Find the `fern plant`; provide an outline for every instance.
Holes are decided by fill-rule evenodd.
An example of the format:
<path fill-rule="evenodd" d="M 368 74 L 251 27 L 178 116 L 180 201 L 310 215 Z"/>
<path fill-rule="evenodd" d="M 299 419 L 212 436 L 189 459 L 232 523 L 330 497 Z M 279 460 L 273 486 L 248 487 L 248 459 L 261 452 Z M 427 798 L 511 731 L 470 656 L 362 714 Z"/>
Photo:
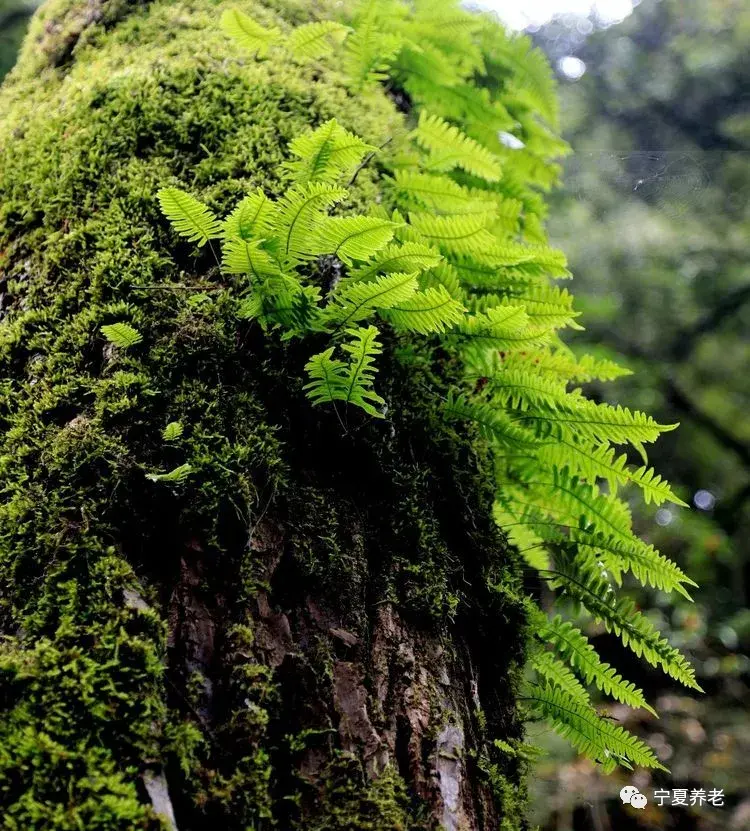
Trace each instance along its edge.
<path fill-rule="evenodd" d="M 687 596 L 692 582 L 679 568 L 632 532 L 630 512 L 619 489 L 640 490 L 646 502 L 684 504 L 647 462 L 646 445 L 677 425 L 662 425 L 643 413 L 591 401 L 575 383 L 612 380 L 627 373 L 612 362 L 574 356 L 561 339 L 560 330 L 580 327 L 571 294 L 552 282 L 570 277 L 563 254 L 549 246 L 545 233 L 543 192 L 558 178 L 557 160 L 568 149 L 556 135 L 556 96 L 547 62 L 525 37 L 509 36 L 490 18 L 464 11 L 453 2 L 365 1 L 344 21 L 308 24 L 286 33 L 263 27 L 237 10 L 224 12 L 222 28 L 259 59 L 275 48 L 297 61 L 324 60 L 339 47 L 354 90 L 383 82 L 403 89 L 411 100 L 409 146 L 380 151 L 331 120 L 293 139 L 287 169 L 294 183 L 277 201 L 259 190 L 247 195 L 223 221 L 192 195 L 170 186 L 158 192 L 162 209 L 178 234 L 199 245 L 221 239 L 223 271 L 245 277 L 245 290 L 237 299 L 237 314 L 284 338 L 327 338 L 326 348 L 308 357 L 304 390 L 314 406 L 332 406 L 346 428 L 349 411 L 357 407 L 369 416 L 384 418 L 386 403 L 376 390 L 380 331 L 387 325 L 398 333 L 432 337 L 462 362 L 463 378 L 442 404 L 445 418 L 473 430 L 490 446 L 497 491 L 494 519 L 572 615 L 584 610 L 636 654 L 688 687 L 699 689 L 692 667 L 620 590 L 625 572 L 646 585 Z M 549 617 L 530 603 L 534 639 L 525 700 L 531 717 L 540 717 L 608 771 L 616 765 L 662 767 L 646 744 L 597 713 L 588 695 L 590 686 L 622 703 L 652 711 L 642 692 L 601 659 L 572 618 Z M 346 178 L 375 153 L 385 171 L 386 204 L 367 214 L 330 215 L 334 206 L 347 206 Z M 323 256 L 338 261 L 342 277 L 327 287 L 316 282 L 309 266 Z M 177 482 L 190 471 L 179 469 L 151 477 Z"/>

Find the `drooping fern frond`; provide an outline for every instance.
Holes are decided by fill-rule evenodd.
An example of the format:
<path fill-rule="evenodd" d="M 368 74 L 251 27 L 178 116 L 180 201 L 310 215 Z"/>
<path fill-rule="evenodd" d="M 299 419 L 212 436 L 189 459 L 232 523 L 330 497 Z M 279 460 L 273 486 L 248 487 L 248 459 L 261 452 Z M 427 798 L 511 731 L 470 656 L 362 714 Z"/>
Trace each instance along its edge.
<path fill-rule="evenodd" d="M 398 330 L 416 332 L 421 334 L 442 333 L 454 327 L 463 318 L 465 310 L 461 303 L 452 297 L 444 286 L 416 292 L 407 300 L 387 309 L 382 315 Z"/>
<path fill-rule="evenodd" d="M 480 434 L 491 443 L 515 449 L 528 449 L 534 442 L 533 436 L 516 425 L 500 411 L 488 405 L 478 404 L 470 401 L 463 395 L 454 396 L 451 392 L 443 406 L 443 410 L 447 418 L 454 420 L 466 421 L 475 424 Z"/>
<path fill-rule="evenodd" d="M 424 244 L 407 242 L 402 244 L 391 244 L 380 250 L 365 264 L 350 272 L 351 280 L 367 281 L 372 279 L 378 275 L 396 272 L 416 273 L 436 266 L 442 261 L 442 256 L 435 250 Z"/>
<path fill-rule="evenodd" d="M 591 706 L 559 687 L 540 684 L 531 686 L 525 698 L 531 705 L 533 711 L 550 723 L 554 730 L 566 739 L 583 754 L 600 762 L 606 771 L 612 771 L 618 763 L 630 769 L 634 765 L 655 769 L 666 770 L 649 746 L 624 729 L 599 716 Z"/>
<path fill-rule="evenodd" d="M 370 316 L 377 309 L 387 309 L 408 301 L 416 292 L 418 287 L 415 274 L 396 273 L 381 276 L 372 281 L 348 283 L 343 289 L 334 293 L 325 311 L 327 320 L 339 329 Z"/>
<path fill-rule="evenodd" d="M 435 216 L 425 213 L 409 213 L 410 227 L 418 232 L 419 238 L 437 247 L 445 254 L 451 255 L 472 253 L 493 244 L 494 239 L 487 228 L 490 215 L 482 214 Z"/>
<path fill-rule="evenodd" d="M 395 225 L 392 221 L 375 217 L 361 216 L 328 218 L 321 221 L 317 229 L 314 253 L 331 254 L 350 266 L 355 261 L 365 261 L 389 243 L 393 236 Z"/>
<path fill-rule="evenodd" d="M 374 359 L 382 350 L 377 338 L 377 330 L 374 326 L 349 328 L 346 333 L 352 339 L 341 347 L 350 355 L 347 362 L 333 358 L 334 346 L 312 357 L 306 366 L 306 370 L 311 380 L 304 388 L 314 404 L 341 402 L 358 406 L 371 416 L 380 417 L 384 416 L 375 406 L 382 406 L 385 402 L 372 388 L 375 371 L 373 365 Z"/>
<path fill-rule="evenodd" d="M 616 493 L 619 485 L 633 484 L 641 488 L 646 504 L 652 502 L 658 505 L 666 501 L 685 506 L 683 501 L 674 494 L 669 484 L 651 468 L 643 466 L 633 470 L 628 467 L 628 459 L 626 453 L 615 458 L 615 449 L 606 445 L 587 443 L 574 436 L 559 435 L 552 441 L 539 447 L 539 457 L 546 465 L 553 465 L 559 468 L 569 466 L 578 474 L 592 482 L 601 479 L 607 481 L 611 493 Z"/>
<path fill-rule="evenodd" d="M 208 207 L 190 194 L 176 188 L 168 187 L 158 191 L 157 196 L 162 212 L 170 221 L 175 230 L 182 236 L 193 242 L 197 242 L 200 246 L 205 245 L 209 240 L 220 237 L 222 228 L 218 219 Z"/>
<path fill-rule="evenodd" d="M 344 40 L 351 30 L 347 27 L 335 21 L 319 21 L 301 25 L 293 30 L 288 39 L 287 46 L 294 57 L 301 60 L 313 60 L 333 52 Z"/>
<path fill-rule="evenodd" d="M 444 171 L 459 167 L 467 172 L 491 182 L 498 181 L 501 175 L 501 167 L 499 159 L 479 143 L 465 135 L 455 126 L 448 123 L 438 116 L 428 114 L 424 110 L 420 114 L 418 126 L 414 132 L 414 137 L 418 144 L 431 154 L 425 165 L 426 170 Z"/>
<path fill-rule="evenodd" d="M 277 27 L 265 28 L 237 8 L 224 10 L 220 21 L 223 31 L 241 46 L 259 57 L 265 56 L 272 45 L 279 41 L 281 33 Z"/>
<path fill-rule="evenodd" d="M 554 581 L 571 597 L 582 604 L 608 630 L 616 635 L 639 657 L 643 656 L 652 666 L 660 666 L 663 671 L 684 685 L 697 690 L 701 689 L 695 679 L 695 671 L 686 658 L 663 637 L 648 619 L 639 611 L 631 598 L 624 597 L 616 598 L 610 585 L 603 580 L 601 574 L 581 558 L 576 558 L 569 553 L 557 553 L 553 573 Z"/>
<path fill-rule="evenodd" d="M 632 683 L 627 681 L 610 665 L 602 661 L 594 648 L 583 633 L 571 623 L 563 620 L 560 614 L 551 619 L 538 612 L 534 616 L 534 632 L 540 641 L 552 646 L 556 655 L 569 663 L 589 685 L 595 685 L 598 689 L 620 702 L 634 708 L 643 708 L 656 715 L 655 711 L 646 701 L 643 692 Z"/>

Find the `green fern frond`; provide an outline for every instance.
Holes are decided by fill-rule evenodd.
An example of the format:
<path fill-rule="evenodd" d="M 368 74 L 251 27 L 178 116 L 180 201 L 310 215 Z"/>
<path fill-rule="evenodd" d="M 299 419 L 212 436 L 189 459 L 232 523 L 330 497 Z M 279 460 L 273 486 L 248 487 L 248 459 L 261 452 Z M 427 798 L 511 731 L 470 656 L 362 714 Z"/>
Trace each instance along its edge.
<path fill-rule="evenodd" d="M 332 254 L 348 265 L 352 265 L 354 260 L 365 261 L 391 241 L 396 224 L 389 220 L 365 216 L 327 218 L 319 223 L 313 251 L 319 254 Z"/>
<path fill-rule="evenodd" d="M 248 241 L 239 238 L 225 240 L 222 251 L 222 269 L 224 273 L 233 274 L 247 274 L 257 279 L 262 279 L 280 274 L 280 268 L 268 252 L 261 247 L 263 240 Z"/>
<path fill-rule="evenodd" d="M 344 128 L 333 118 L 314 129 L 310 129 L 293 139 L 289 146 L 290 151 L 296 158 L 285 165 L 293 172 L 296 183 L 320 182 L 332 183 L 344 174 L 354 169 L 368 153 L 375 153 L 378 148 L 368 144 Z"/>
<path fill-rule="evenodd" d="M 365 264 L 350 272 L 350 279 L 363 282 L 371 280 L 380 274 L 386 274 L 396 272 L 416 273 L 437 266 L 443 258 L 438 252 L 426 245 L 408 242 L 401 244 L 393 243 L 382 249 Z"/>
<path fill-rule="evenodd" d="M 658 505 L 666 501 L 686 507 L 685 503 L 676 496 L 667 482 L 650 468 L 643 466 L 634 471 L 628 469 L 628 458 L 624 453 L 615 459 L 615 449 L 605 445 L 591 445 L 572 437 L 560 436 L 553 441 L 541 446 L 539 450 L 540 458 L 545 464 L 562 468 L 566 466 L 575 468 L 575 472 L 592 482 L 601 479 L 607 481 L 611 492 L 616 493 L 618 485 L 633 484 L 641 488 L 646 504 L 653 502 Z"/>
<path fill-rule="evenodd" d="M 387 70 L 395 59 L 403 45 L 403 39 L 399 34 L 389 31 L 378 16 L 378 4 L 383 5 L 382 0 L 369 0 L 355 24 L 355 32 L 345 41 L 343 69 L 357 91 L 366 84 L 384 80 L 387 76 Z"/>
<path fill-rule="evenodd" d="M 417 143 L 431 154 L 424 166 L 428 170 L 446 171 L 458 167 L 469 173 L 491 182 L 499 181 L 502 172 L 499 159 L 482 145 L 470 138 L 455 126 L 448 123 L 438 116 L 428 114 L 422 109 L 416 130 L 412 134 Z"/>
<path fill-rule="evenodd" d="M 415 292 L 411 298 L 397 306 L 392 306 L 381 315 L 399 330 L 416 332 L 421 334 L 442 333 L 456 325 L 463 317 L 465 310 L 461 303 L 453 298 L 444 286 L 437 287 Z"/>
<path fill-rule="evenodd" d="M 343 199 L 348 194 L 345 189 L 321 182 L 312 182 L 294 186 L 278 201 L 273 219 L 276 238 L 278 242 L 280 256 L 293 263 L 301 261 L 314 255 L 315 244 L 319 224 L 325 215 L 324 211 Z"/>
<path fill-rule="evenodd" d="M 220 22 L 224 32 L 242 47 L 254 53 L 259 57 L 265 56 L 271 46 L 279 41 L 282 32 L 276 27 L 264 28 L 250 17 L 238 9 L 234 8 L 223 11 Z"/>
<path fill-rule="evenodd" d="M 486 192 L 482 198 L 468 188 L 462 186 L 448 177 L 407 170 L 397 170 L 394 175 L 392 186 L 399 202 L 406 207 L 416 207 L 423 210 L 428 209 L 435 213 L 448 214 L 477 213 L 491 215 L 497 211 L 497 201 L 492 199 Z"/>
<path fill-rule="evenodd" d="M 470 401 L 466 396 L 449 393 L 448 397 L 443 406 L 443 411 L 450 420 L 470 421 L 476 425 L 481 435 L 491 443 L 516 449 L 520 447 L 527 449 L 534 444 L 534 436 L 515 425 L 504 413 L 486 404 L 480 404 Z"/>
<path fill-rule="evenodd" d="M 143 337 L 135 328 L 126 323 L 119 322 L 117 323 L 102 326 L 101 330 L 106 339 L 115 346 L 121 349 L 127 349 L 141 342 Z"/>
<path fill-rule="evenodd" d="M 162 433 L 162 438 L 166 441 L 175 441 L 183 435 L 183 425 L 179 422 L 171 422 L 167 424 Z"/>
<path fill-rule="evenodd" d="M 334 21 L 319 21 L 299 26 L 294 29 L 287 39 L 287 47 L 295 58 L 303 60 L 313 60 L 332 53 L 346 38 L 351 31 L 350 28 Z"/>
<path fill-rule="evenodd" d="M 420 287 L 424 290 L 431 288 L 444 289 L 455 299 L 463 302 L 465 298 L 465 293 L 460 284 L 458 276 L 454 268 L 446 262 L 442 262 L 435 267 L 431 268 L 420 275 Z"/>
<path fill-rule="evenodd" d="M 491 309 L 483 314 L 465 316 L 458 329 L 457 337 L 467 351 L 467 359 L 471 362 L 475 360 L 472 354 L 490 350 L 512 351 L 518 349 L 522 350 L 541 346 L 549 339 L 551 330 L 547 330 L 531 327 L 523 307 L 507 305 Z"/>
<path fill-rule="evenodd" d="M 600 762 L 606 771 L 611 771 L 619 764 L 629 768 L 635 765 L 652 769 L 667 770 L 659 761 L 649 746 L 623 728 L 598 715 L 592 707 L 558 687 L 543 685 L 532 685 L 525 699 L 531 703 L 533 711 L 550 723 L 554 730 L 566 739 L 584 755 Z"/>
<path fill-rule="evenodd" d="M 303 286 L 295 277 L 279 273 L 256 282 L 249 297 L 245 298 L 239 306 L 237 313 L 240 319 L 257 319 L 264 328 L 280 326 L 284 329 L 283 340 L 322 330 L 323 324 L 320 303 L 320 289 L 315 286 Z"/>
<path fill-rule="evenodd" d="M 623 704 L 635 708 L 643 708 L 656 716 L 656 711 L 648 704 L 642 691 L 631 682 L 626 681 L 613 667 L 602 661 L 594 648 L 583 633 L 571 623 L 564 620 L 558 615 L 550 619 L 541 613 L 536 613 L 533 618 L 535 635 L 543 642 L 552 645 L 556 656 L 565 660 L 583 677 L 587 684 L 593 684 L 600 690 Z"/>
<path fill-rule="evenodd" d="M 631 444 L 645 457 L 642 445 L 656 440 L 661 433 L 670 431 L 676 428 L 678 424 L 668 425 L 658 424 L 652 417 L 638 411 L 632 411 L 619 405 L 613 406 L 603 403 L 597 403 L 578 396 L 554 412 L 522 415 L 523 419 L 543 425 L 547 429 L 558 427 L 565 436 L 576 436 L 596 443 Z"/>
<path fill-rule="evenodd" d="M 247 241 L 257 238 L 267 236 L 270 230 L 274 209 L 274 204 L 259 187 L 256 191 L 243 198 L 235 208 L 223 222 L 223 234 L 226 239 L 237 238 Z"/>
<path fill-rule="evenodd" d="M 370 316 L 375 309 L 387 309 L 408 301 L 416 292 L 418 288 L 416 274 L 397 273 L 382 275 L 371 281 L 349 283 L 332 295 L 331 300 L 325 311 L 327 321 L 336 325 L 339 329 Z"/>
<path fill-rule="evenodd" d="M 162 212 L 167 218 L 178 233 L 190 241 L 196 242 L 201 246 L 205 244 L 211 239 L 218 238 L 221 234 L 221 223 L 207 206 L 191 195 L 176 188 L 170 187 L 160 189 L 157 194 Z"/>
<path fill-rule="evenodd" d="M 312 357 L 305 367 L 311 381 L 303 387 L 313 404 L 341 402 L 358 406 L 370 415 L 376 417 L 383 417 L 383 413 L 376 409 L 376 405 L 381 407 L 385 402 L 372 388 L 375 373 L 374 358 L 383 350 L 376 338 L 378 333 L 375 327 L 371 326 L 366 328 L 358 327 L 348 329 L 346 333 L 352 340 L 341 347 L 349 354 L 348 363 L 331 357 L 335 348 L 332 347 Z"/>
<path fill-rule="evenodd" d="M 493 236 L 486 228 L 491 215 L 485 214 L 468 214 L 444 216 L 434 216 L 424 213 L 410 213 L 409 218 L 411 227 L 418 232 L 420 238 L 438 247 L 444 254 L 469 254 L 492 245 L 495 241 Z"/>
<path fill-rule="evenodd" d="M 580 701 L 585 704 L 590 704 L 590 697 L 587 691 L 575 674 L 560 660 L 552 652 L 539 650 L 533 656 L 530 662 L 531 667 L 535 670 L 538 675 L 547 685 L 556 687 L 563 691 L 572 698 Z"/>
<path fill-rule="evenodd" d="M 565 589 L 565 593 L 588 609 L 594 618 L 602 623 L 608 631 L 612 632 L 639 657 L 643 656 L 652 666 L 660 666 L 663 671 L 687 687 L 702 691 L 695 679 L 695 671 L 686 658 L 663 637 L 648 619 L 638 611 L 632 599 L 628 598 L 616 599 L 610 587 L 592 567 L 584 564 L 582 559 L 558 552 L 555 559 L 554 582 Z"/>

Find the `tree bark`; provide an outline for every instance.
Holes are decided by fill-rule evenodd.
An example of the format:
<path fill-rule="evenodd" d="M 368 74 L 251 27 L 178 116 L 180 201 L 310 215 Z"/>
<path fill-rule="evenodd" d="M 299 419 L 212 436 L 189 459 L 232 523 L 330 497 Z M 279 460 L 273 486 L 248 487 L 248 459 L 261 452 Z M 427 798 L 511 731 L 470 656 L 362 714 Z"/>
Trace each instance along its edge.
<path fill-rule="evenodd" d="M 525 618 L 518 562 L 491 521 L 492 490 L 481 442 L 446 425 L 437 410 L 456 368 L 437 345 L 389 337 L 378 382 L 390 410 L 383 421 L 312 407 L 301 389 L 304 364 L 315 344 L 283 341 L 234 315 L 236 287 L 210 256 L 176 241 L 158 210 L 154 193 L 163 185 L 182 185 L 223 213 L 253 187 L 283 194 L 285 145 L 301 129 L 332 117 L 376 146 L 404 131 L 405 117 L 383 90 L 354 94 L 338 69 L 254 60 L 234 50 L 217 29 L 222 6 L 205 0 L 183 4 L 118 0 L 52 0 L 35 17 L 18 65 L 0 92 L 0 233 L 3 502 L 0 512 L 0 807 L 8 829 L 423 829 L 523 829 L 523 763 L 511 747 L 523 736 L 515 695 L 524 657 Z M 254 3 L 236 4 L 263 23 L 284 27 L 309 20 L 312 4 L 282 0 Z M 116 350 L 101 337 L 101 325 L 127 319 L 144 339 L 129 350 Z M 380 200 L 381 173 L 374 162 L 360 172 L 352 196 L 359 205 Z M 182 483 L 151 482 L 145 474 L 188 463 L 194 472 Z M 184 425 L 182 438 L 165 442 L 160 434 L 170 420 Z M 319 16 L 335 7 L 315 4 Z"/>

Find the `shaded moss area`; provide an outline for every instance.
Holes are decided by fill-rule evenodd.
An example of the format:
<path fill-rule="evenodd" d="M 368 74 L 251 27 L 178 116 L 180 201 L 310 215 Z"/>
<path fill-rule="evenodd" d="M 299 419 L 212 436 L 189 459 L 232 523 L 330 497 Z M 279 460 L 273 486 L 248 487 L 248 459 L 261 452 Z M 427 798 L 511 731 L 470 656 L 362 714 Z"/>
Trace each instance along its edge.
<path fill-rule="evenodd" d="M 375 145 L 404 136 L 403 117 L 384 93 L 352 94 L 336 69 L 254 61 L 237 52 L 217 30 L 221 3 L 66 2 L 50 2 L 34 21 L 19 64 L 0 94 L 0 366 L 0 480 L 0 812 L 6 829 L 153 829 L 170 826 L 147 784 L 163 775 L 179 829 L 415 829 L 436 827 L 438 797 L 416 775 L 410 748 L 416 727 L 398 716 L 397 691 L 377 697 L 378 662 L 398 667 L 380 612 L 394 608 L 401 632 L 411 631 L 415 667 L 436 643 L 451 674 L 450 695 L 426 683 L 423 747 L 435 746 L 440 720 L 459 719 L 467 739 L 464 766 L 486 814 L 483 829 L 505 815 L 505 828 L 521 828 L 522 764 L 489 741 L 495 735 L 512 744 L 522 737 L 514 696 L 524 650 L 524 619 L 516 564 L 490 522 L 491 487 L 479 474 L 482 444 L 444 425 L 437 407 L 455 367 L 431 343 L 387 342 L 380 390 L 389 403 L 389 419 L 377 423 L 351 412 L 345 432 L 333 413 L 312 408 L 301 391 L 303 366 L 316 344 L 284 343 L 235 317 L 236 286 L 220 274 L 212 254 L 176 240 L 159 213 L 154 193 L 167 184 L 189 188 L 222 214 L 254 186 L 278 196 L 287 184 L 281 168 L 288 140 L 307 126 L 333 117 Z M 285 26 L 306 18 L 308 3 L 239 4 L 259 20 Z M 139 328 L 144 341 L 126 352 L 106 344 L 100 326 L 122 320 Z M 381 199 L 375 165 L 361 171 L 352 199 L 356 207 Z M 181 484 L 151 482 L 145 476 L 188 463 L 195 472 Z M 165 443 L 160 434 L 170 420 L 185 425 L 181 439 Z M 350 702 L 367 699 L 366 718 Z"/>

